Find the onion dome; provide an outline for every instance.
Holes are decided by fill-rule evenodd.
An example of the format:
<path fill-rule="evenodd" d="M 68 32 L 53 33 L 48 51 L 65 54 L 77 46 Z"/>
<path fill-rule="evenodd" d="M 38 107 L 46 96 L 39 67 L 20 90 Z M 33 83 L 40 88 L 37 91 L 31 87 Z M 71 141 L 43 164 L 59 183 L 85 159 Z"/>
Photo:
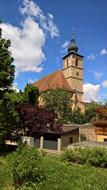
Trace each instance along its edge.
<path fill-rule="evenodd" d="M 73 38 L 72 38 L 69 44 L 68 51 L 69 53 L 73 53 L 71 52 L 76 53 L 77 53 L 78 49 L 77 45 L 76 47 L 75 39 Z"/>

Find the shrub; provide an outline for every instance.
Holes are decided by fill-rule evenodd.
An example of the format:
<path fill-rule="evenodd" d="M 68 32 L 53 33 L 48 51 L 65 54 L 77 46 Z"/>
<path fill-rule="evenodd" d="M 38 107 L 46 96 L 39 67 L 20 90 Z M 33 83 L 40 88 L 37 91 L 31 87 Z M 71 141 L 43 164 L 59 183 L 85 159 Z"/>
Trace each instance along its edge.
<path fill-rule="evenodd" d="M 66 149 L 61 155 L 61 160 L 64 161 L 71 162 L 75 162 L 75 154 L 73 149 Z"/>
<path fill-rule="evenodd" d="M 27 183 L 32 183 L 41 182 L 44 178 L 44 174 L 40 166 L 42 161 L 41 158 L 42 158 L 39 152 L 34 148 L 28 147 L 27 145 L 23 145 L 23 146 L 18 147 L 17 151 L 13 153 L 8 157 L 9 167 L 9 168 L 11 171 L 12 176 L 15 187 L 21 186 Z"/>
<path fill-rule="evenodd" d="M 63 154 L 62 152 L 61 159 L 66 161 L 71 162 L 82 164 L 86 163 L 86 162 L 88 158 L 89 153 L 89 149 L 75 148 L 71 148 L 73 149 L 67 149 Z"/>
<path fill-rule="evenodd" d="M 90 152 L 87 162 L 88 163 L 91 165 L 99 167 L 107 167 L 107 151 L 103 148 L 93 148 Z"/>
<path fill-rule="evenodd" d="M 107 150 L 106 150 L 102 148 L 89 148 L 91 149 L 87 148 L 74 148 L 72 149 L 67 149 L 63 154 L 62 152 L 61 159 L 61 160 L 65 161 L 70 162 L 81 164 L 88 164 L 93 166 L 102 167 L 107 167 Z"/>

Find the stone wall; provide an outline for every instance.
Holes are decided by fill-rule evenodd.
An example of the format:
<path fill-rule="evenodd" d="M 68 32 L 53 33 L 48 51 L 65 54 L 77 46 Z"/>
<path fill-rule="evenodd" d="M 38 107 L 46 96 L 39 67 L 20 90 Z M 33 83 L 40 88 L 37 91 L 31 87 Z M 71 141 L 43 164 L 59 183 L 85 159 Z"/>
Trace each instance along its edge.
<path fill-rule="evenodd" d="M 75 127 L 73 126 L 78 127 L 79 127 L 79 141 L 83 140 L 84 141 L 92 141 L 96 142 L 97 140 L 97 136 L 95 131 L 95 127 L 92 125 L 90 124 L 92 123 L 87 123 L 89 124 L 78 125 L 80 124 L 66 124 L 65 127 L 66 125 L 70 127 Z"/>
<path fill-rule="evenodd" d="M 93 125 L 89 124 L 90 125 L 85 124 L 83 126 L 82 124 L 79 128 L 79 133 L 80 141 L 84 140 L 93 141 L 97 141 L 97 136 L 95 131 L 95 127 Z"/>

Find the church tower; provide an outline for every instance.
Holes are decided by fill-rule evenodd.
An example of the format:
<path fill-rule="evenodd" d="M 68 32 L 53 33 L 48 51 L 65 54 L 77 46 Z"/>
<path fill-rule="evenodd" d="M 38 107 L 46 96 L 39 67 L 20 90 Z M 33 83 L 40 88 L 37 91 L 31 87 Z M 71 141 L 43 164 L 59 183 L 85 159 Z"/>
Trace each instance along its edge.
<path fill-rule="evenodd" d="M 63 71 L 64 75 L 72 89 L 73 89 L 76 95 L 78 101 L 81 102 L 83 101 L 83 56 L 79 54 L 78 53 L 78 48 L 75 41 L 74 37 L 73 36 L 69 44 L 68 51 L 67 55 L 66 55 L 63 57 L 64 63 Z"/>

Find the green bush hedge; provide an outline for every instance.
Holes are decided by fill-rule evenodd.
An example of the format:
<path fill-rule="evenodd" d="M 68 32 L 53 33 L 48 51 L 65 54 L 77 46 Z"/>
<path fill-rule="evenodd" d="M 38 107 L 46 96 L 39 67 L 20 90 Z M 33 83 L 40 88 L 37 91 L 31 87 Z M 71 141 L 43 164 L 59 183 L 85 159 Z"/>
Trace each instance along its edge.
<path fill-rule="evenodd" d="M 66 162 L 71 162 L 81 164 L 88 164 L 93 166 L 102 167 L 107 167 L 107 150 L 102 148 L 89 148 L 91 149 L 87 148 L 76 148 L 72 149 L 68 149 L 64 151 L 66 152 L 62 153 L 61 158 L 61 160 L 68 161 Z"/>
<path fill-rule="evenodd" d="M 42 157 L 40 153 L 34 148 L 29 147 L 25 145 L 24 146 L 20 146 L 17 150 L 17 151 L 8 156 L 9 169 L 10 169 L 15 187 L 18 187 L 23 185 L 27 183 L 34 183 L 43 181 L 44 177 L 44 173 L 41 168 Z"/>

